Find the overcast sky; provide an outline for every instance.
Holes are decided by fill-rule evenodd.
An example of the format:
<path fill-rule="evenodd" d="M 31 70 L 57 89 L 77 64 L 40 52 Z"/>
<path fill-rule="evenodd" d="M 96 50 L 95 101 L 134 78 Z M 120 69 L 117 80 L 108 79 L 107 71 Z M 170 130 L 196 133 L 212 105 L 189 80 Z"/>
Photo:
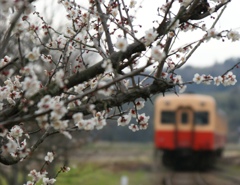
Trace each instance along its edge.
<path fill-rule="evenodd" d="M 188 65 L 198 66 L 200 67 L 212 65 L 216 62 L 223 62 L 227 59 L 233 57 L 240 57 L 240 41 L 234 42 L 227 41 L 226 38 L 224 43 L 220 40 L 215 40 L 213 39 L 208 42 L 201 45 L 188 62 Z M 240 20 L 239 22 L 240 14 L 240 0 L 232 0 L 229 4 L 221 18 L 216 26 L 216 30 L 220 31 L 228 29 L 226 30 L 232 29 L 236 30 L 240 32 Z M 144 0 L 143 3 L 143 7 L 148 7 L 148 11 L 141 12 L 140 9 L 138 16 L 140 18 L 141 24 L 143 24 L 146 29 L 152 23 L 149 20 L 156 18 L 156 11 L 152 11 L 156 9 L 156 0 Z M 202 37 L 202 33 L 199 35 L 193 34 L 178 38 L 180 39 L 185 43 L 197 40 L 197 39 Z M 212 21 L 211 19 L 207 19 L 207 23 L 211 23 Z M 218 14 L 212 14 L 215 16 Z"/>
<path fill-rule="evenodd" d="M 233 57 L 240 57 L 240 41 L 235 42 L 231 42 L 226 39 L 224 43 L 220 40 L 215 40 L 213 39 L 208 42 L 201 45 L 198 49 L 192 56 L 187 65 L 191 65 L 200 67 L 209 66 L 217 62 L 223 62 L 227 59 Z M 240 32 L 240 20 L 239 22 L 240 14 L 239 10 L 240 6 L 240 0 L 232 0 L 225 11 L 215 28 L 219 31 L 232 29 L 236 30 Z M 157 16 L 156 17 L 157 12 L 156 10 L 158 5 L 156 0 L 138 0 L 137 2 L 142 4 L 142 9 L 137 10 L 136 16 L 138 19 L 139 23 L 143 26 L 142 33 L 141 32 L 138 34 L 144 34 L 144 31 L 154 26 L 151 20 L 156 20 Z M 202 37 L 203 33 L 197 34 L 189 34 L 179 37 L 179 43 L 189 43 L 192 41 L 198 40 Z M 213 20 L 209 18 L 210 19 L 206 19 L 210 27 Z M 55 2 L 56 4 L 56 0 L 47 0 L 46 3 Z M 65 9 L 57 9 L 58 13 Z M 79 2 L 84 2 L 81 0 L 75 0 Z M 58 21 L 61 21 L 61 18 L 59 17 Z M 37 3 L 42 3 L 42 0 Z M 212 15 L 217 16 L 217 13 Z"/>

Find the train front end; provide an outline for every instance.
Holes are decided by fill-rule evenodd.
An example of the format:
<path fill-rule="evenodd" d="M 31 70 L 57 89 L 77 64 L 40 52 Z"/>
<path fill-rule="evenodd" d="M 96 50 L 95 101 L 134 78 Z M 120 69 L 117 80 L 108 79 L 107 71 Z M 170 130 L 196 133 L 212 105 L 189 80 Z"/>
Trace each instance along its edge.
<path fill-rule="evenodd" d="M 204 95 L 187 94 L 178 96 L 174 95 L 170 95 L 165 97 L 158 97 L 155 102 L 154 131 L 154 138 L 155 148 L 164 152 L 163 155 L 164 163 L 169 163 L 169 161 L 180 160 L 192 157 L 197 161 L 201 158 L 213 158 L 207 156 L 214 156 L 214 153 L 223 149 L 226 139 L 226 130 L 224 126 L 220 127 L 219 118 L 217 114 L 215 101 L 212 97 Z"/>

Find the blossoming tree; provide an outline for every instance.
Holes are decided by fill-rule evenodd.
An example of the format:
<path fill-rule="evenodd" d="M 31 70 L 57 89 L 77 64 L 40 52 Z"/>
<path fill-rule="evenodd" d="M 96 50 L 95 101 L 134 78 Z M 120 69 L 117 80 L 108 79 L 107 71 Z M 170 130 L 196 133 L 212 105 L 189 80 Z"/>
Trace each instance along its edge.
<path fill-rule="evenodd" d="M 216 77 L 196 74 L 189 82 L 184 82 L 176 70 L 188 62 L 195 50 L 204 42 L 211 42 L 211 39 L 228 39 L 234 42 L 240 39 L 240 34 L 234 30 L 216 30 L 214 27 L 230 0 L 182 0 L 173 0 L 159 1 L 156 6 L 156 22 L 147 29 L 143 31 L 143 35 L 139 36 L 138 32 L 141 26 L 135 24 L 134 12 L 140 8 L 144 9 L 138 1 L 112 0 L 108 1 L 100 0 L 90 0 L 83 5 L 73 0 L 58 0 L 59 4 L 64 7 L 67 20 L 60 32 L 44 19 L 43 15 L 35 10 L 34 6 L 38 6 L 38 2 L 33 0 L 0 0 L 1 18 L 4 23 L 0 45 L 0 130 L 0 163 L 11 165 L 27 159 L 47 138 L 59 133 L 71 139 L 73 131 L 101 129 L 107 125 L 107 119 L 115 119 L 118 126 L 126 126 L 133 131 L 143 130 L 147 128 L 149 116 L 138 111 L 144 107 L 144 102 L 149 99 L 155 94 L 170 91 L 177 93 L 183 92 L 189 83 L 200 83 L 220 85 L 234 85 L 237 80 L 231 69 L 226 69 L 226 73 Z M 188 32 L 201 31 L 204 35 L 196 41 L 178 47 L 174 47 L 180 33 Z M 41 179 L 44 184 L 53 184 L 57 180 L 47 176 L 46 172 L 32 170 L 29 175 L 33 178 L 27 184 L 35 184 Z M 47 163 L 51 163 L 54 159 L 53 152 L 48 152 L 43 160 Z M 34 144 L 30 145 L 29 141 L 35 133 L 42 133 Z M 208 26 L 204 21 L 209 16 L 215 17 Z M 68 167 L 63 167 L 61 171 L 68 171 Z M 132 103 L 126 108 L 122 106 L 127 103 Z"/>

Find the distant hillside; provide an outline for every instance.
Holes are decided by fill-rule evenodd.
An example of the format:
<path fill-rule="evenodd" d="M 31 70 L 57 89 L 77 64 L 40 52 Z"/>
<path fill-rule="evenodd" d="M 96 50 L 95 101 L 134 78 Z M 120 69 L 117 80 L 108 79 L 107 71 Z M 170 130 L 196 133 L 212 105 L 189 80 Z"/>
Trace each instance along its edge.
<path fill-rule="evenodd" d="M 215 63 L 213 66 L 204 68 L 200 68 L 188 66 L 184 68 L 177 70 L 176 73 L 179 74 L 183 77 L 184 81 L 192 81 L 194 74 L 199 73 L 200 75 L 203 74 L 209 75 L 209 74 L 213 76 L 218 76 L 224 74 L 227 70 L 232 68 L 236 63 L 240 62 L 240 61 L 239 57 L 238 59 L 229 59 L 227 60 L 223 63 Z M 188 85 L 187 91 L 198 93 L 208 93 L 218 91 L 216 92 L 228 91 L 235 88 L 237 86 L 239 86 L 240 82 L 240 77 L 239 68 L 235 68 L 233 71 L 233 72 L 237 77 L 238 81 L 236 86 L 232 86 L 226 87 L 222 85 L 218 86 L 210 85 L 211 86 L 202 84 L 198 85 L 196 84 Z"/>

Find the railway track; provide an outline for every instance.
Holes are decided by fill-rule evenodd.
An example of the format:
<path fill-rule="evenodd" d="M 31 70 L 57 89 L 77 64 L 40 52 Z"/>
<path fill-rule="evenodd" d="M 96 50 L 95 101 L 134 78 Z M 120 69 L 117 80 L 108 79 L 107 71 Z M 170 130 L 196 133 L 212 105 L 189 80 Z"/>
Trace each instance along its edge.
<path fill-rule="evenodd" d="M 230 156 L 224 157 L 218 160 L 214 166 L 214 168 L 210 170 L 202 172 L 196 171 L 179 171 L 164 167 L 160 160 L 154 164 L 158 167 L 156 167 L 154 172 L 156 177 L 154 185 L 240 185 L 240 166 L 239 168 L 240 162 L 240 157 L 239 155 L 237 156 Z"/>
<path fill-rule="evenodd" d="M 189 172 L 173 172 L 163 177 L 162 180 L 158 185 L 239 185 L 240 183 L 240 178 L 224 173 L 214 172 L 203 173 Z"/>
<path fill-rule="evenodd" d="M 173 173 L 163 178 L 162 185 L 210 185 L 200 173 Z"/>

